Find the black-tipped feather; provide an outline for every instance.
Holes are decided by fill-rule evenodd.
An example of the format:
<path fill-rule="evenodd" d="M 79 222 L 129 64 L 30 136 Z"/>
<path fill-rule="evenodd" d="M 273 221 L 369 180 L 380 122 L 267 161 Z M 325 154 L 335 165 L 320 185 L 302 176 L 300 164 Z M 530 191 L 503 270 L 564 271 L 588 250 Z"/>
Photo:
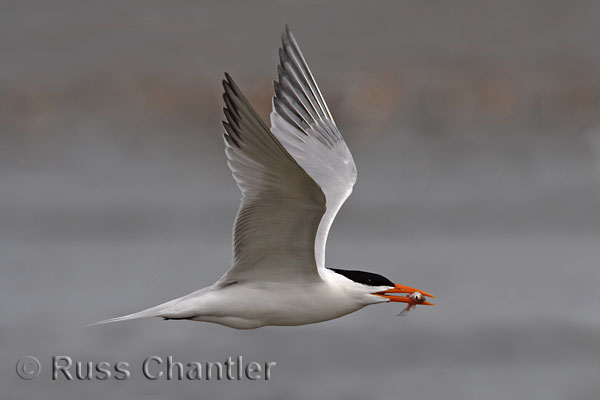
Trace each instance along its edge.
<path fill-rule="evenodd" d="M 265 280 L 300 279 L 313 280 L 318 279 L 314 247 L 315 236 L 321 219 L 325 211 L 325 198 L 323 192 L 315 182 L 298 164 L 267 127 L 248 102 L 230 76 L 226 73 L 226 78 L 223 82 L 225 106 L 223 110 L 226 119 L 223 123 L 228 163 L 234 177 L 243 194 L 241 203 L 234 226 L 234 249 L 233 266 L 219 283 L 223 285 L 236 280 Z M 281 267 L 273 272 L 273 266 Z"/>
<path fill-rule="evenodd" d="M 356 169 L 351 154 L 340 133 L 301 51 L 292 33 L 286 26 L 279 52 L 280 61 L 277 70 L 278 79 L 274 84 L 275 94 L 271 116 L 272 132 L 285 148 L 320 187 L 326 196 L 327 210 L 319 227 L 315 244 L 317 263 L 320 267 L 324 266 L 325 245 L 329 229 L 337 212 L 352 190 L 356 177 Z"/>
<path fill-rule="evenodd" d="M 277 68 L 278 78 L 274 85 L 275 93 L 274 108 L 285 121 L 304 134 L 313 136 L 324 144 L 331 148 L 337 143 L 344 140 L 337 128 L 324 99 L 305 60 L 291 31 L 287 27 L 282 36 L 282 46 L 279 51 L 280 62 Z"/>

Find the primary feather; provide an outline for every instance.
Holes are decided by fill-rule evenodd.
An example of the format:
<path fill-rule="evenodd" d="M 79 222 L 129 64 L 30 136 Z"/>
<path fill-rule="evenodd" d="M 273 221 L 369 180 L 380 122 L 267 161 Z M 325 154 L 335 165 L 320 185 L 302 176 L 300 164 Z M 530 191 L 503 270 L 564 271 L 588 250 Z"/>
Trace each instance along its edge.
<path fill-rule="evenodd" d="M 306 62 L 291 32 L 286 28 L 279 53 L 280 59 L 271 116 L 271 131 L 266 127 L 228 74 L 224 83 L 226 152 L 230 168 L 243 196 L 234 227 L 234 248 L 233 265 L 224 278 L 223 283 L 240 279 L 260 279 L 269 280 L 288 279 L 292 277 L 308 279 L 317 277 L 318 270 L 325 267 L 325 249 L 328 233 L 336 214 L 352 190 L 356 177 L 356 168 L 351 154 L 340 133 Z"/>

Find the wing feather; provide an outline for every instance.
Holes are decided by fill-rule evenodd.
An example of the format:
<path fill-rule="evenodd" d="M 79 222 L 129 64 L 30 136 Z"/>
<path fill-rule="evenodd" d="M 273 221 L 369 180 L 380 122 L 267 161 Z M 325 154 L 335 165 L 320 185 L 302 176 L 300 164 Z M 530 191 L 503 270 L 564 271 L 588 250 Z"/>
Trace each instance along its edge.
<path fill-rule="evenodd" d="M 326 241 L 332 222 L 344 202 L 351 193 L 356 179 L 356 168 L 351 154 L 337 126 L 291 31 L 287 26 L 282 38 L 282 46 L 279 52 L 278 79 L 274 84 L 275 94 L 271 116 L 271 131 L 289 153 L 320 187 L 326 198 L 326 211 L 319 225 L 315 243 L 315 256 L 318 267 L 324 267 Z"/>
<path fill-rule="evenodd" d="M 278 78 L 274 85 L 275 91 L 270 130 L 256 113 L 228 74 L 223 82 L 225 107 L 224 136 L 229 167 L 242 193 L 242 201 L 234 224 L 233 265 L 219 282 L 223 284 L 241 280 L 281 281 L 319 279 L 318 269 L 324 268 L 326 239 L 332 223 L 338 211 L 351 192 L 356 178 L 356 168 L 351 154 L 336 124 L 292 33 L 286 28 L 279 53 Z"/>
<path fill-rule="evenodd" d="M 234 224 L 233 265 L 220 281 L 221 285 L 232 281 L 247 280 L 279 281 L 284 280 L 308 280 L 319 279 L 316 264 L 314 248 L 315 238 L 321 218 L 325 212 L 325 198 L 321 189 L 279 142 L 256 113 L 228 74 L 223 82 L 225 107 L 224 112 L 227 121 L 223 122 L 228 164 L 236 181 L 242 192 L 242 201 Z"/>

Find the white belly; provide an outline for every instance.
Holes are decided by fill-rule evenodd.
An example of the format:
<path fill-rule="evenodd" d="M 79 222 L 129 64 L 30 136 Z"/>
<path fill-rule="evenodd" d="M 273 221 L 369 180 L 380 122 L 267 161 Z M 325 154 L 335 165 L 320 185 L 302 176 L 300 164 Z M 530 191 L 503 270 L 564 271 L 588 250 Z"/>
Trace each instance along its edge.
<path fill-rule="evenodd" d="M 174 307 L 171 314 L 175 318 L 188 318 L 193 320 L 216 323 L 239 329 L 251 329 L 267 325 L 294 326 L 320 322 L 337 318 L 358 310 L 367 305 L 379 302 L 378 297 L 361 293 L 350 293 L 345 289 L 323 281 L 304 284 L 279 282 L 250 282 L 238 283 L 219 289 L 200 291 L 197 296 L 188 296 Z"/>

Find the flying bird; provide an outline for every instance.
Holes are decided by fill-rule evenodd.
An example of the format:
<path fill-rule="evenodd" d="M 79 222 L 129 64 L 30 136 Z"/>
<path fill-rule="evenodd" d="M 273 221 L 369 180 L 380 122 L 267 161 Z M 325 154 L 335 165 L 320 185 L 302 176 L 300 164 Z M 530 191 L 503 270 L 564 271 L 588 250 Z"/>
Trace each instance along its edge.
<path fill-rule="evenodd" d="M 229 75 L 223 80 L 225 108 L 224 137 L 227 160 L 234 178 L 242 193 L 241 204 L 234 223 L 232 265 L 215 284 L 149 309 L 99 322 L 104 323 L 150 317 L 161 317 L 168 320 L 190 320 L 216 323 L 239 329 L 251 329 L 269 325 L 291 326 L 322 322 L 343 316 L 373 304 L 393 302 L 407 303 L 405 312 L 418 304 L 433 305 L 425 299 L 434 296 L 426 292 L 395 283 L 380 275 L 369 272 L 325 267 L 325 250 L 328 233 L 338 211 L 352 191 L 357 175 L 354 161 L 292 33 L 286 26 L 280 50 L 270 129 L 257 114 Z"/>

